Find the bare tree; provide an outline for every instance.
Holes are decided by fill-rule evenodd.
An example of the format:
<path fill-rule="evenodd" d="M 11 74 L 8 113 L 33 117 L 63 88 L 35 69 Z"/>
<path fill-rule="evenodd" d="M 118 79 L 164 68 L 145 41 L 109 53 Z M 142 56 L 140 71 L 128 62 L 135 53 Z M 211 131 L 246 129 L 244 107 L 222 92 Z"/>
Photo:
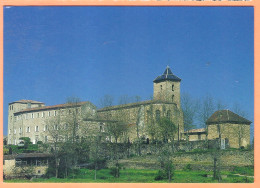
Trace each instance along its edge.
<path fill-rule="evenodd" d="M 124 95 L 120 96 L 118 104 L 121 105 L 127 104 L 131 102 L 131 100 L 128 95 Z"/>
<path fill-rule="evenodd" d="M 134 97 L 134 102 L 140 102 L 141 101 L 141 97 L 137 95 Z"/>
<path fill-rule="evenodd" d="M 156 136 L 157 138 L 157 128 L 154 116 L 155 111 L 154 113 L 154 111 L 152 103 L 149 107 L 149 110 L 147 112 L 148 125 L 145 127 L 147 127 L 147 131 L 149 135 L 151 138 L 152 142 L 156 141 L 157 140 Z"/>
<path fill-rule="evenodd" d="M 206 133 L 206 143 L 208 140 L 208 127 L 206 123 L 206 122 L 209 118 L 214 112 L 215 111 L 215 107 L 213 98 L 209 95 L 207 95 L 202 101 L 200 105 L 200 109 L 198 113 L 199 113 L 198 115 L 198 119 L 203 127 L 205 127 Z"/>
<path fill-rule="evenodd" d="M 75 169 L 80 159 L 81 161 L 84 157 L 81 155 L 87 155 L 87 152 L 82 152 L 86 149 L 79 147 L 82 145 L 81 140 L 82 138 L 88 136 L 84 134 L 88 126 L 83 120 L 83 116 L 89 113 L 85 113 L 82 106 L 86 104 L 81 102 L 80 103 L 80 99 L 73 97 L 68 98 L 67 102 L 62 109 L 55 111 L 55 115 L 51 116 L 46 119 L 46 123 L 48 134 L 50 137 L 50 143 L 52 147 L 52 151 L 54 155 L 55 161 L 55 176 L 58 177 L 59 169 L 61 174 L 64 174 L 64 178 L 68 176 L 68 169 Z M 89 158 L 87 156 L 84 158 Z"/>
<path fill-rule="evenodd" d="M 247 118 L 248 117 L 248 113 L 242 109 L 242 108 L 237 102 L 235 103 L 234 103 L 232 107 L 232 111 L 242 117 Z"/>
<path fill-rule="evenodd" d="M 109 107 L 113 105 L 114 100 L 113 96 L 109 95 L 104 95 L 104 96 L 101 100 L 100 98 L 100 102 L 98 103 L 100 103 L 100 107 L 102 108 L 107 107 Z"/>
<path fill-rule="evenodd" d="M 181 105 L 183 113 L 184 125 L 184 129 L 186 132 L 186 144 L 189 149 L 190 144 L 189 139 L 189 130 L 196 127 L 194 124 L 195 118 L 196 118 L 198 114 L 197 115 L 199 108 L 199 101 L 194 99 L 187 93 L 183 93 L 181 97 Z"/>
<path fill-rule="evenodd" d="M 127 119 L 126 112 L 123 110 L 121 110 L 116 112 L 110 121 L 107 122 L 106 128 L 108 135 L 109 135 L 114 138 L 115 142 L 113 149 L 114 150 L 114 154 L 116 170 L 115 177 L 118 178 L 119 178 L 120 173 L 119 170 L 120 170 L 119 163 L 119 158 L 118 143 L 119 139 L 123 137 L 128 134 L 129 127 Z"/>

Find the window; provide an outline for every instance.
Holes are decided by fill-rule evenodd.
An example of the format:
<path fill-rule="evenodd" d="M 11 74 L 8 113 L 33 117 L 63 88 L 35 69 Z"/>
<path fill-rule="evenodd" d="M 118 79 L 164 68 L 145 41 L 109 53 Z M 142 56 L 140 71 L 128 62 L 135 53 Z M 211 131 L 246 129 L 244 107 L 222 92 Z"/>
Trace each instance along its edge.
<path fill-rule="evenodd" d="M 174 84 L 172 84 L 172 91 L 174 91 Z"/>
<path fill-rule="evenodd" d="M 174 102 L 174 95 L 172 95 L 172 102 Z"/>
<path fill-rule="evenodd" d="M 54 111 L 54 116 L 56 116 L 56 111 Z"/>
<path fill-rule="evenodd" d="M 58 130 L 58 125 L 55 125 L 54 128 L 56 130 Z"/>
<path fill-rule="evenodd" d="M 13 111 L 13 107 L 12 105 L 12 109 Z"/>
<path fill-rule="evenodd" d="M 45 117 L 45 113 L 43 111 L 42 113 L 42 117 Z"/>
<path fill-rule="evenodd" d="M 30 108 L 31 108 L 31 103 L 27 103 L 27 107 Z"/>
<path fill-rule="evenodd" d="M 19 133 L 22 133 L 22 128 L 19 128 Z"/>
<path fill-rule="evenodd" d="M 48 137 L 46 135 L 45 137 L 45 142 L 49 141 L 48 140 Z"/>
<path fill-rule="evenodd" d="M 37 115 L 38 119 L 40 116 L 40 114 L 38 112 Z"/>
<path fill-rule="evenodd" d="M 14 129 L 14 134 L 16 134 L 16 129 Z"/>
<path fill-rule="evenodd" d="M 46 124 L 44 127 L 44 131 L 48 131 L 48 126 Z"/>
<path fill-rule="evenodd" d="M 11 107 L 10 105 L 10 109 L 11 111 Z"/>
<path fill-rule="evenodd" d="M 158 122 L 160 119 L 160 110 L 156 110 L 156 121 Z"/>
<path fill-rule="evenodd" d="M 39 126 L 35 126 L 35 132 L 38 132 L 39 130 Z"/>
<path fill-rule="evenodd" d="M 49 110 L 48 115 L 49 116 L 51 116 L 51 112 Z"/>
<path fill-rule="evenodd" d="M 27 131 L 25 132 L 29 133 L 30 131 L 30 127 L 27 127 Z"/>
<path fill-rule="evenodd" d="M 34 118 L 34 114 L 32 112 L 31 116 L 32 120 Z"/>

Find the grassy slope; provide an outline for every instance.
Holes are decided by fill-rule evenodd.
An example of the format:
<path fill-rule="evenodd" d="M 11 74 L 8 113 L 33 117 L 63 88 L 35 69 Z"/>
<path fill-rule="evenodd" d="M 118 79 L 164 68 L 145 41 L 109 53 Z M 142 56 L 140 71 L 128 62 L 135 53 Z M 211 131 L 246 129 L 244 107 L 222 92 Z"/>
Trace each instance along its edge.
<path fill-rule="evenodd" d="M 123 183 L 164 183 L 168 182 L 167 180 L 155 181 L 154 178 L 156 176 L 157 170 L 139 169 L 127 169 L 121 170 L 120 178 L 115 178 L 109 174 L 109 169 L 102 169 L 97 172 L 97 180 L 94 180 L 94 171 L 86 169 L 81 169 L 81 173 L 74 178 L 66 179 L 58 179 L 54 178 L 46 179 L 38 178 L 40 179 L 33 179 L 32 181 L 26 180 L 9 180 L 4 182 L 36 182 L 34 183 L 41 182 L 64 183 L 68 182 L 77 183 L 116 183 L 114 182 Z M 212 174 L 212 172 L 198 171 L 175 171 L 173 183 L 217 183 L 217 181 L 205 176 L 207 174 Z M 227 183 L 246 182 L 245 177 L 233 176 L 234 172 L 222 172 L 222 174 L 226 174 L 228 176 L 222 180 L 223 183 Z M 247 178 L 249 182 L 254 182 L 253 178 Z"/>

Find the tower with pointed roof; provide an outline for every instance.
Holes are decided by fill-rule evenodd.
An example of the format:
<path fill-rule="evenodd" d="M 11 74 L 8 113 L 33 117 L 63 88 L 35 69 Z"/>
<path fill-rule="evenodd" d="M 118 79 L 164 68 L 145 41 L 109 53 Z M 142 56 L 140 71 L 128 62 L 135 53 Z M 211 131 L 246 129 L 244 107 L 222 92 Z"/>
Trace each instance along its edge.
<path fill-rule="evenodd" d="M 159 76 L 153 81 L 154 85 L 154 95 L 153 93 L 154 100 L 157 100 L 166 102 L 173 103 L 177 104 L 178 107 L 180 107 L 180 85 L 181 79 L 173 74 L 169 66 L 167 66 L 166 69 L 163 74 Z"/>

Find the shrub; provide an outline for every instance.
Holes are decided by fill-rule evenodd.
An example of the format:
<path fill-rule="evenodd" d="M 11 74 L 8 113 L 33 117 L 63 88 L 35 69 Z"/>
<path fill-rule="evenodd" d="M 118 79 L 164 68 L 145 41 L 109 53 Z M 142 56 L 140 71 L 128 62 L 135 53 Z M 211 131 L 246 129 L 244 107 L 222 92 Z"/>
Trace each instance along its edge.
<path fill-rule="evenodd" d="M 43 144 L 43 142 L 42 141 L 38 141 L 37 144 Z"/>
<path fill-rule="evenodd" d="M 191 165 L 192 164 L 187 164 L 184 168 L 183 170 L 187 171 L 191 171 L 192 170 Z"/>
<path fill-rule="evenodd" d="M 159 170 L 155 178 L 154 179 L 154 180 L 159 181 L 160 180 L 167 179 L 167 175 L 166 175 L 165 171 Z"/>
<path fill-rule="evenodd" d="M 110 170 L 110 174 L 117 178 L 119 178 L 120 174 L 120 170 L 122 167 L 122 165 L 118 164 L 116 164 L 116 167 L 111 167 Z"/>
<path fill-rule="evenodd" d="M 135 157 L 137 155 L 134 154 L 130 154 L 130 157 Z"/>

